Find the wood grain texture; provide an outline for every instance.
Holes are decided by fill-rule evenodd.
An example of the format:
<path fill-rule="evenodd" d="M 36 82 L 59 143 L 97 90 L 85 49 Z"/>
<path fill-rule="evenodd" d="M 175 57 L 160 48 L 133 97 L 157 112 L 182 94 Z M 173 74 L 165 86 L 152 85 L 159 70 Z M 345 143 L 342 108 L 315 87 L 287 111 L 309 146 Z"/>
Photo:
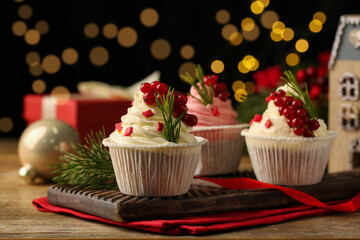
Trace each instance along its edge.
<path fill-rule="evenodd" d="M 134 239 L 196 239 L 200 238 L 205 239 L 360 239 L 360 211 L 353 213 L 338 213 L 330 215 L 294 220 L 277 224 L 235 230 L 197 237 L 191 236 L 184 236 L 176 237 L 156 234 L 89 221 L 63 214 L 56 214 L 40 212 L 35 209 L 31 202 L 33 199 L 45 196 L 51 184 L 37 185 L 28 185 L 19 178 L 17 174 L 20 164 L 16 152 L 16 141 L 9 145 L 7 140 L 0 140 L 0 239 L 16 238 L 17 239 Z M 7 149 L 2 148 L 4 142 Z"/>

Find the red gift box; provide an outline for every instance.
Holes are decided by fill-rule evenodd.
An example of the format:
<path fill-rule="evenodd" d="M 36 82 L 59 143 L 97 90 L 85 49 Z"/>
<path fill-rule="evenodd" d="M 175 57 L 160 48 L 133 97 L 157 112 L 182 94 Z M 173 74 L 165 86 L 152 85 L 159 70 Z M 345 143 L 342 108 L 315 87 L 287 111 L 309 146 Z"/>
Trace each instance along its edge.
<path fill-rule="evenodd" d="M 24 96 L 23 118 L 26 120 L 28 125 L 35 121 L 45 118 L 59 119 L 67 123 L 76 129 L 82 140 L 92 130 L 95 132 L 104 127 L 107 137 L 114 129 L 115 123 L 120 122 L 121 116 L 127 113 L 127 109 L 131 106 L 131 101 L 120 99 L 106 99 L 77 94 L 72 94 L 70 98 L 66 103 L 58 102 L 57 99 L 48 95 L 43 95 L 29 94 Z"/>

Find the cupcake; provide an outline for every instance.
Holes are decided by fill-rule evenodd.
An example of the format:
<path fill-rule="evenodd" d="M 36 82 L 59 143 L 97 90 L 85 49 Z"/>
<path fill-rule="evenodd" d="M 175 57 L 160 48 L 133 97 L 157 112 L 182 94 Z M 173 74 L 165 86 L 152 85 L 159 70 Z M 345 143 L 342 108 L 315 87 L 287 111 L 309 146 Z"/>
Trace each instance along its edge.
<path fill-rule="evenodd" d="M 114 132 L 111 133 L 109 137 L 103 140 L 103 144 L 109 148 L 118 186 L 122 193 L 135 196 L 172 196 L 184 194 L 188 191 L 200 156 L 201 145 L 205 144 L 207 140 L 200 137 L 196 137 L 190 133 L 192 126 L 196 125 L 197 120 L 196 116 L 191 114 L 186 113 L 186 101 L 184 105 L 183 97 L 169 90 L 165 83 L 155 82 L 142 84 L 140 90 L 134 94 L 134 100 L 126 115 L 122 116 L 121 122 L 116 124 Z"/>
<path fill-rule="evenodd" d="M 313 107 L 307 91 L 303 92 L 291 72 L 287 71 L 283 79 L 286 84 L 280 87 L 266 98 L 268 105 L 265 111 L 262 115 L 256 114 L 250 124 L 250 128 L 241 132 L 245 137 L 249 154 L 255 174 L 258 180 L 263 182 L 280 185 L 308 185 L 315 184 L 320 182 L 324 174 L 333 140 L 336 136 L 334 132 L 328 131 L 325 122 L 319 118 Z"/>
<path fill-rule="evenodd" d="M 206 176 L 226 174 L 238 171 L 239 166 L 243 150 L 244 142 L 244 138 L 240 132 L 249 125 L 245 124 L 240 124 L 236 119 L 238 115 L 236 111 L 232 108 L 231 102 L 226 84 L 219 81 L 217 75 L 208 76 L 203 74 L 200 65 L 196 70 L 196 80 L 192 78 L 189 74 L 180 76 L 183 80 L 192 85 L 189 94 L 187 103 L 188 109 L 188 113 L 195 114 L 198 118 L 198 123 L 193 129 L 192 134 L 208 139 L 208 143 L 202 147 L 200 160 L 196 169 L 195 175 Z"/>

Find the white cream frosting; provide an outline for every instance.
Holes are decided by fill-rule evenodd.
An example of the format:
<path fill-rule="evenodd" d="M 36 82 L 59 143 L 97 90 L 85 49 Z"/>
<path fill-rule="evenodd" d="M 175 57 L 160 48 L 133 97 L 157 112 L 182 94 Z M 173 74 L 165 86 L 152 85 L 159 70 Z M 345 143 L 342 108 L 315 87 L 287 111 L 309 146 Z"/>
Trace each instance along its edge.
<path fill-rule="evenodd" d="M 122 125 L 123 129 L 120 131 L 116 130 L 110 134 L 110 141 L 113 143 L 123 144 L 140 145 L 147 145 L 170 144 L 174 144 L 167 141 L 165 137 L 164 128 L 161 132 L 157 130 L 158 126 L 158 122 L 163 123 L 163 118 L 162 114 L 160 110 L 155 103 L 151 105 L 147 105 L 143 100 L 143 95 L 144 95 L 141 91 L 137 91 L 134 95 L 134 103 L 132 107 L 128 108 L 127 114 L 121 117 Z M 197 141 L 196 139 L 190 132 L 192 128 L 181 122 L 181 129 L 180 134 L 179 143 L 192 143 Z M 124 136 L 125 130 L 129 127 L 133 128 L 132 134 L 129 136 Z M 147 118 L 142 113 L 148 110 L 152 110 L 153 115 Z"/>
<path fill-rule="evenodd" d="M 295 135 L 294 131 L 287 124 L 287 120 L 284 116 L 280 116 L 278 109 L 275 105 L 273 100 L 270 100 L 267 108 L 263 114 L 263 119 L 259 122 L 253 122 L 248 132 L 249 134 L 265 136 L 291 137 L 303 138 L 302 137 Z M 327 127 L 325 123 L 322 119 L 317 119 L 320 125 L 320 126 L 314 133 L 316 137 L 327 136 L 328 132 Z M 290 95 L 290 92 L 295 95 L 294 91 L 286 85 L 280 87 L 275 91 L 281 90 L 285 91 L 286 95 Z M 265 125 L 269 118 L 271 122 L 271 125 L 268 129 Z"/>

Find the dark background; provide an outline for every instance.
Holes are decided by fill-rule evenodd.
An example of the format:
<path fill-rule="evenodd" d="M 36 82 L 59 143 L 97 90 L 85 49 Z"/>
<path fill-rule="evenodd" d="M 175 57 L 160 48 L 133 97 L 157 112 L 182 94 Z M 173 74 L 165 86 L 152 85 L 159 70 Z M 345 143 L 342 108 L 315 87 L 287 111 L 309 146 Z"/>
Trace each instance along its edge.
<path fill-rule="evenodd" d="M 237 69 L 237 64 L 245 55 L 250 54 L 259 60 L 261 69 L 279 63 L 284 69 L 288 68 L 284 60 L 287 53 L 294 49 L 295 40 L 303 37 L 309 41 L 309 50 L 300 56 L 303 62 L 315 60 L 319 52 L 331 49 L 339 18 L 343 14 L 360 13 L 360 1 L 299 0 L 289 1 L 271 0 L 267 9 L 276 11 L 282 21 L 296 32 L 294 39 L 289 42 L 273 42 L 269 35 L 270 31 L 260 26 L 260 15 L 254 15 L 250 10 L 250 0 L 207 1 L 171 1 L 167 0 L 155 1 L 144 0 L 122 1 L 79 1 L 74 0 L 26 1 L 20 2 L 5 0 L 0 2 L 1 31 L 0 52 L 1 65 L 0 96 L 0 118 L 9 117 L 15 125 L 9 132 L 0 132 L 0 137 L 18 137 L 27 125 L 22 118 L 22 101 L 25 94 L 32 93 L 31 83 L 38 78 L 45 80 L 47 86 L 44 93 L 49 93 L 55 86 L 64 85 L 72 92 L 76 91 L 77 82 L 92 80 L 103 81 L 108 83 L 127 86 L 142 79 L 157 69 L 161 71 L 161 80 L 181 91 L 187 91 L 189 86 L 181 81 L 178 76 L 179 65 L 187 61 L 201 64 L 206 72 L 211 74 L 210 64 L 215 58 L 224 61 L 225 69 L 220 75 L 221 79 L 231 85 L 235 80 L 252 81 L 252 73 L 242 74 Z M 240 29 L 241 20 L 247 17 L 252 17 L 260 28 L 260 36 L 255 42 L 244 41 L 238 46 L 233 46 L 221 36 L 222 25 L 215 20 L 215 13 L 221 9 L 226 9 L 231 15 L 230 21 Z M 63 50 L 69 47 L 75 48 L 79 54 L 79 60 L 73 65 L 62 64 L 60 71 L 55 74 L 44 73 L 38 77 L 32 76 L 25 61 L 26 54 L 31 51 L 36 51 L 43 57 L 49 54 L 60 56 Z M 33 27 L 38 20 L 47 20 L 51 30 L 41 38 L 40 42 L 33 46 L 27 44 L 22 37 L 15 36 L 12 31 L 12 24 L 19 19 L 18 10 L 22 4 L 31 5 L 33 12 L 32 17 L 24 22 Z M 102 27 L 109 22 L 115 23 L 119 29 L 124 26 L 130 26 L 137 31 L 138 40 L 133 47 L 127 48 L 120 46 L 116 39 L 107 39 L 102 34 Z M 163 60 L 156 60 L 149 51 L 151 43 L 158 38 L 165 38 L 171 44 L 171 55 Z M 104 46 L 110 52 L 110 60 L 104 66 L 96 67 L 89 60 L 89 51 L 96 45 Z M 154 27 L 148 28 L 141 24 L 139 17 L 141 11 L 149 7 L 154 8 L 159 13 L 159 21 Z M 316 34 L 309 32 L 308 25 L 316 11 L 323 11 L 328 16 L 322 31 Z M 85 24 L 93 22 L 99 26 L 100 32 L 96 38 L 90 39 L 85 36 L 83 31 Z M 188 44 L 193 46 L 196 54 L 189 60 L 183 59 L 179 53 L 182 46 Z"/>

